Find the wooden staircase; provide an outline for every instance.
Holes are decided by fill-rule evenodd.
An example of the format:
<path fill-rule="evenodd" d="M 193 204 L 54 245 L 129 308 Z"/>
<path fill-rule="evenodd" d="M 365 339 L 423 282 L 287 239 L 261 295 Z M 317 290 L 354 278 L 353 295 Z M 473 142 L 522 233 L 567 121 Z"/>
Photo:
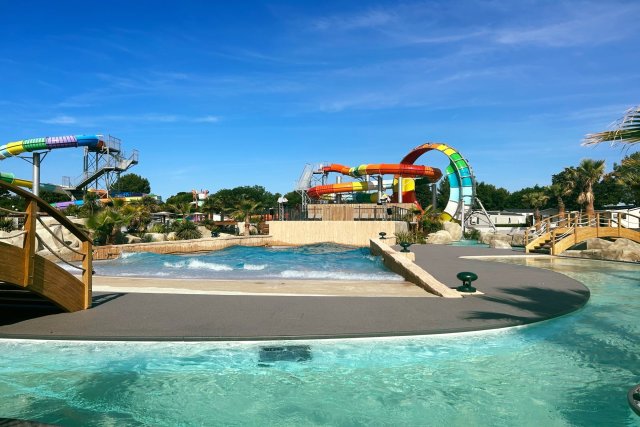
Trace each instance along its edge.
<path fill-rule="evenodd" d="M 0 215 L 8 213 L 25 217 L 22 233 L 24 235 L 22 248 L 0 241 L 0 277 L 1 289 L 6 300 L 18 305 L 27 300 L 25 291 L 37 295 L 50 301 L 66 311 L 76 311 L 90 308 L 92 299 L 92 246 L 88 236 L 62 214 L 43 200 L 23 189 L 0 181 L 0 187 L 10 191 L 25 199 L 27 207 L 25 211 L 18 213 L 1 209 Z M 82 260 L 82 267 L 71 265 L 82 273 L 80 280 L 54 262 L 36 254 L 37 244 L 36 224 L 39 220 L 43 228 L 64 246 L 79 255 Z M 61 240 L 45 225 L 40 216 L 41 212 L 49 215 L 81 241 L 81 248 L 77 250 L 69 247 L 66 242 Z M 41 240 L 39 241 L 55 256 L 60 257 Z"/>
<path fill-rule="evenodd" d="M 562 216 L 556 215 L 546 219 L 537 225 L 535 230 L 525 230 L 525 253 L 544 253 L 552 255 L 557 255 L 578 244 L 592 238 L 605 238 L 612 239 L 625 238 L 640 243 L 640 217 L 630 214 L 605 211 L 597 211 L 591 216 L 581 213 L 570 213 Z"/>

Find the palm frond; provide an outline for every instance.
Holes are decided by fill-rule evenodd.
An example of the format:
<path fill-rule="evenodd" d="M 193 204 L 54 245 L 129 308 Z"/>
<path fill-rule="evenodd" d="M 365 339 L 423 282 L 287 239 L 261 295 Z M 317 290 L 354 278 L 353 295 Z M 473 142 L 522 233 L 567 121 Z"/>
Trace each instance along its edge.
<path fill-rule="evenodd" d="M 623 144 L 635 144 L 640 142 L 640 106 L 636 106 L 626 111 L 625 115 L 611 126 L 610 130 L 586 135 L 581 145 L 591 145 L 608 142 L 612 145 Z"/>

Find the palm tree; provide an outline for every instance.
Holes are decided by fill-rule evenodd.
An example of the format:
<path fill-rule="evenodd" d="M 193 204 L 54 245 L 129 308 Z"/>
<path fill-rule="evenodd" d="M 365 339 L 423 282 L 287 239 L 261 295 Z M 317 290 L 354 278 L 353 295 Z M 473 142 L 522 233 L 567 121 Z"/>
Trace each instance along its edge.
<path fill-rule="evenodd" d="M 563 225 L 566 216 L 564 198 L 572 193 L 575 189 L 577 178 L 577 173 L 575 168 L 571 167 L 567 167 L 560 173 L 554 176 L 552 180 L 552 184 L 548 189 L 551 197 L 556 199 L 558 207 L 558 215 L 560 219 L 561 225 Z"/>
<path fill-rule="evenodd" d="M 604 142 L 609 142 L 613 145 L 620 144 L 636 144 L 640 142 L 640 106 L 635 106 L 626 111 L 624 116 L 612 125 L 610 130 L 587 135 L 583 141 L 583 145 L 589 145 L 598 144 Z"/>
<path fill-rule="evenodd" d="M 243 193 L 240 198 L 234 207 L 234 209 L 230 215 L 236 218 L 244 218 L 245 225 L 244 226 L 244 235 L 249 237 L 250 233 L 250 225 L 251 215 L 255 213 L 261 206 L 261 202 L 258 202 L 249 198 Z"/>
<path fill-rule="evenodd" d="M 594 201 L 595 199 L 593 189 L 593 185 L 601 180 L 604 174 L 604 169 L 605 165 L 604 160 L 583 159 L 576 170 L 578 182 L 581 184 L 581 191 L 578 197 L 578 203 L 582 205 L 586 204 L 586 212 L 589 217 L 595 216 Z"/>
<path fill-rule="evenodd" d="M 183 220 L 187 218 L 191 212 L 193 208 L 192 204 L 188 202 L 182 202 L 184 203 L 180 203 L 172 204 L 168 205 L 168 208 L 178 214 L 182 216 Z"/>
<path fill-rule="evenodd" d="M 108 207 L 89 217 L 87 220 L 86 226 L 94 232 L 94 238 L 100 242 L 104 242 L 106 244 L 114 244 L 116 241 L 122 227 L 130 222 L 130 218 L 112 207 Z"/>
<path fill-rule="evenodd" d="M 204 202 L 201 208 L 204 213 L 208 214 L 209 219 L 213 219 L 213 215 L 219 213 L 222 219 L 223 214 L 225 210 L 225 207 L 220 197 L 212 195 L 208 197 Z"/>
<path fill-rule="evenodd" d="M 537 191 L 523 195 L 522 202 L 526 205 L 534 209 L 534 218 L 536 225 L 536 229 L 539 229 L 541 218 L 540 211 L 539 209 L 547 203 L 549 199 L 548 195 L 541 191 Z"/>
<path fill-rule="evenodd" d="M 621 165 L 615 165 L 613 175 L 621 184 L 627 187 L 633 194 L 635 203 L 640 204 L 640 152 L 636 152 L 626 157 L 622 160 Z"/>

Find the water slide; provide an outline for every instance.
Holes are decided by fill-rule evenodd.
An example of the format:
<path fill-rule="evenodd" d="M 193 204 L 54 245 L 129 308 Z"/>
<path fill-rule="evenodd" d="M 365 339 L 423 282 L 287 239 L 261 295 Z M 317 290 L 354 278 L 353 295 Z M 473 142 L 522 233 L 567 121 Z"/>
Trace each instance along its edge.
<path fill-rule="evenodd" d="M 449 199 L 441 217 L 444 221 L 451 221 L 453 218 L 460 219 L 462 212 L 466 213 L 471 209 L 475 193 L 475 182 L 471 168 L 469 164 L 458 151 L 444 143 L 426 143 L 415 148 L 402 159 L 401 164 L 408 165 L 412 165 L 424 153 L 435 150 L 443 153 L 449 158 L 450 163 L 445 172 L 450 188 Z M 415 192 L 412 197 L 415 201 Z"/>
<path fill-rule="evenodd" d="M 396 176 L 396 179 L 392 181 L 387 181 L 386 188 L 394 188 L 394 192 L 397 192 L 397 177 L 409 178 L 426 177 L 433 181 L 437 181 L 442 176 L 442 172 L 438 169 L 427 166 L 408 164 L 367 164 L 354 167 L 350 167 L 338 164 L 332 164 L 321 169 L 323 173 L 334 172 L 353 177 L 361 177 L 367 175 L 380 175 L 391 174 Z M 324 195 L 331 194 L 357 192 L 370 191 L 377 190 L 377 183 L 365 181 L 350 182 L 322 185 L 310 188 L 306 191 L 309 197 L 317 199 Z M 403 196 L 413 194 L 415 187 L 412 179 L 407 179 L 403 181 Z M 412 202 L 416 199 L 412 200 L 407 200 L 407 202 Z"/>
<path fill-rule="evenodd" d="M 47 137 L 29 139 L 12 142 L 0 146 L 0 161 L 10 157 L 14 157 L 24 153 L 64 148 L 87 147 L 93 150 L 100 150 L 105 146 L 105 142 L 100 135 L 69 135 L 71 136 Z M 32 181 L 16 178 L 13 173 L 0 172 L 0 180 L 22 187 L 33 188 Z M 61 186 L 41 183 L 39 187 L 43 190 L 58 192 L 65 192 Z"/>
<path fill-rule="evenodd" d="M 403 180 L 402 198 L 403 202 L 418 204 L 415 193 L 415 184 L 412 178 L 425 177 L 434 182 L 441 178 L 442 174 L 439 169 L 427 166 L 415 165 L 415 161 L 426 152 L 437 151 L 447 156 L 450 162 L 444 173 L 450 185 L 449 199 L 441 216 L 442 220 L 449 221 L 453 219 L 461 219 L 462 212 L 466 213 L 470 211 L 475 195 L 475 183 L 471 167 L 458 151 L 444 143 L 426 143 L 415 148 L 406 155 L 399 164 L 377 164 L 363 165 L 351 168 L 336 163 L 322 168 L 323 173 L 334 172 L 354 177 L 373 175 L 394 174 L 395 178 L 391 186 L 385 185 L 385 188 L 394 188 L 394 195 L 391 201 L 397 201 L 398 186 L 397 181 L 399 177 L 408 178 Z M 373 182 L 361 181 L 331 184 L 313 187 L 306 190 L 309 197 L 317 199 L 324 195 L 351 192 L 363 192 L 377 190 L 377 184 Z M 357 194 L 354 200 L 375 201 L 377 194 L 361 196 Z"/>

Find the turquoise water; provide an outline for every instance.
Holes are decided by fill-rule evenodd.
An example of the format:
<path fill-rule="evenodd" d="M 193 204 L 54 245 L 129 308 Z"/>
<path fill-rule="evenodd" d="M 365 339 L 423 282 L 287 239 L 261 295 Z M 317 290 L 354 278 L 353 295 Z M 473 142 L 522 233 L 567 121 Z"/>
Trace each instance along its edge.
<path fill-rule="evenodd" d="M 268 425 L 287 426 L 314 425 L 347 426 L 357 425 L 540 426 L 613 426 L 640 425 L 640 419 L 626 405 L 626 390 L 640 381 L 640 322 L 640 266 L 589 261 L 563 260 L 527 260 L 527 264 L 561 271 L 588 284 L 593 296 L 584 309 L 565 317 L 522 328 L 458 335 L 404 338 L 292 342 L 309 346 L 310 359 L 302 362 L 281 361 L 260 363 L 260 347 L 267 345 L 284 345 L 288 343 L 142 343 L 0 342 L 0 416 L 25 418 L 71 426 L 151 425 L 156 426 L 198 425 Z"/>
<path fill-rule="evenodd" d="M 399 276 L 385 268 L 380 257 L 372 256 L 368 248 L 356 248 L 332 244 L 319 244 L 297 247 L 247 247 L 237 246 L 218 251 L 199 254 L 179 255 L 168 255 L 149 253 L 125 253 L 120 259 L 94 262 L 95 274 L 111 276 L 131 276 L 173 278 L 236 279 L 318 279 L 341 280 L 404 280 Z"/>

